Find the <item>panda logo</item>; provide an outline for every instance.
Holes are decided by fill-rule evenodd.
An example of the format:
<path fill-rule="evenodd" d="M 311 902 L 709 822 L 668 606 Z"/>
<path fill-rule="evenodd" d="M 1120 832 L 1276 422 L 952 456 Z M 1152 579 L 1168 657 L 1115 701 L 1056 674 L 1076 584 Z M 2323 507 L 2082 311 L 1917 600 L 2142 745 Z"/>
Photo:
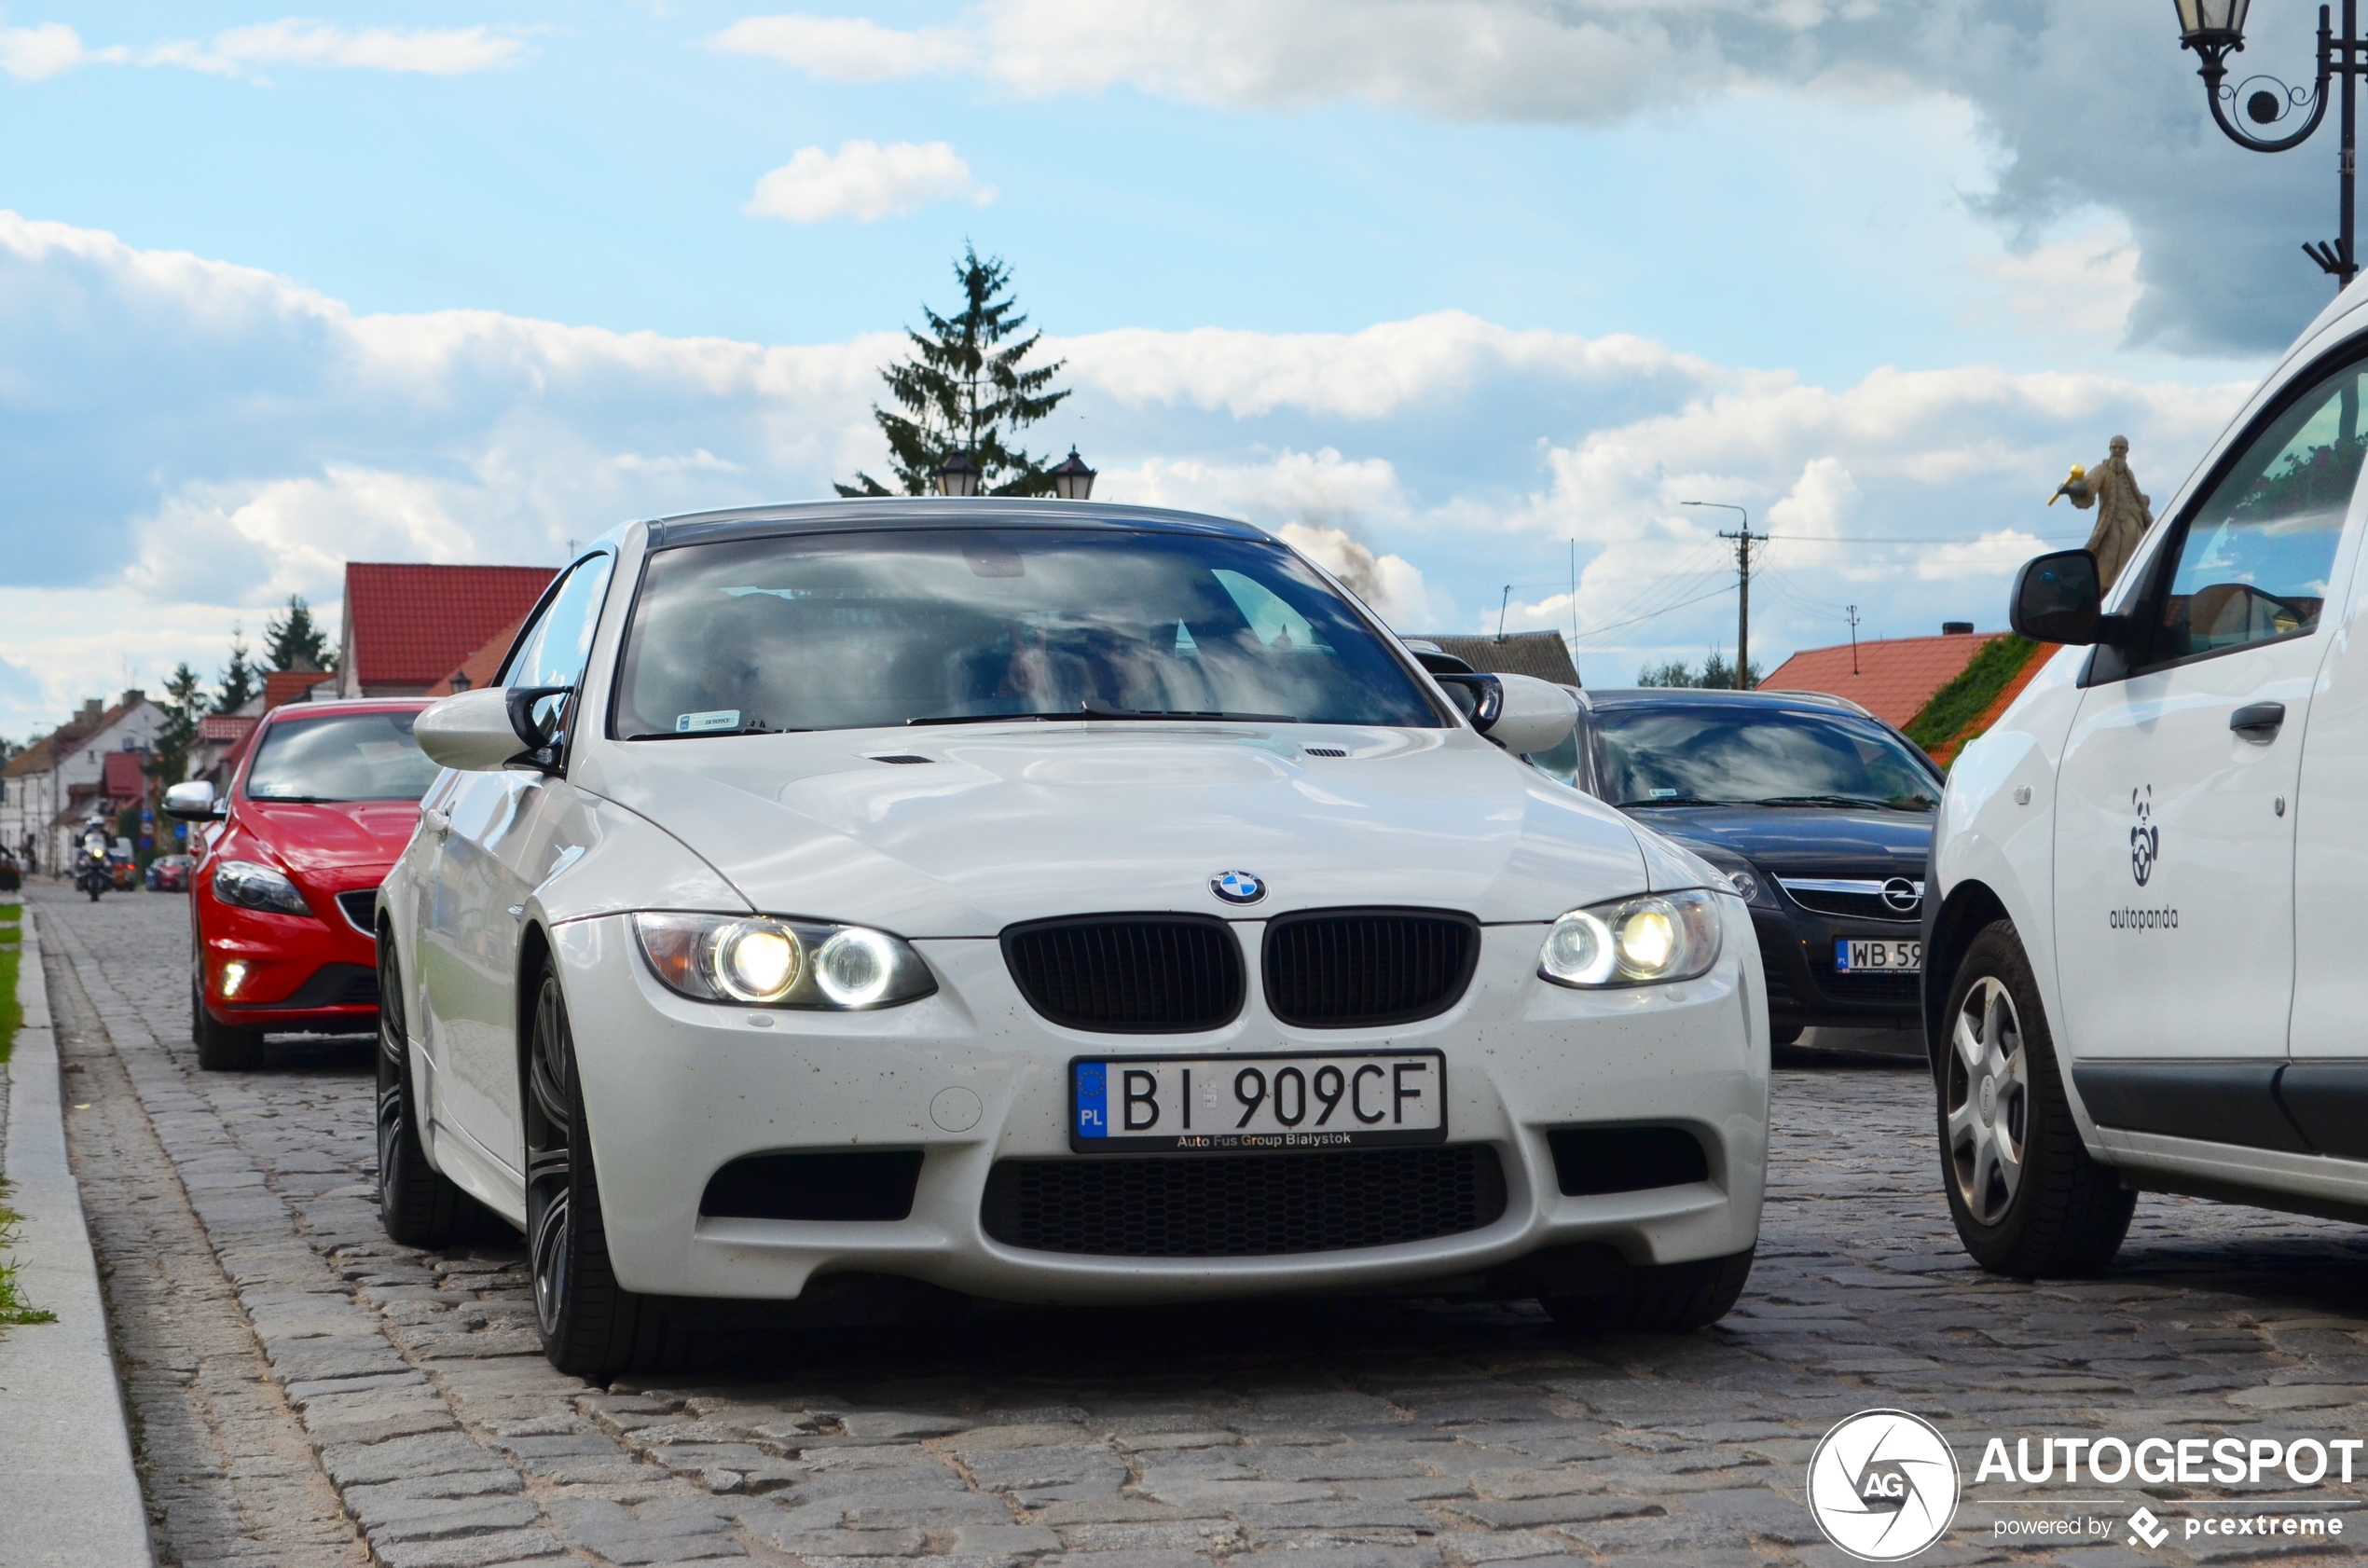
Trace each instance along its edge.
<path fill-rule="evenodd" d="M 2133 790 L 2132 800 L 2136 821 L 2129 833 L 2132 871 L 2137 885 L 2142 887 L 2147 885 L 2160 854 L 2159 829 L 2152 823 L 2151 784 Z"/>

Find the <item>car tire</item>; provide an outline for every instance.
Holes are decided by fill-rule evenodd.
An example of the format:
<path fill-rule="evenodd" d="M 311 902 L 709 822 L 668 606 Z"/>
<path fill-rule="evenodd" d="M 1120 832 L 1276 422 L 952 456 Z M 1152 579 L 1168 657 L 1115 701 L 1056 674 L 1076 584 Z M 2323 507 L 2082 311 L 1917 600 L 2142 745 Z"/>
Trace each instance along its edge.
<path fill-rule="evenodd" d="M 1805 1030 L 1803 1025 L 1771 1026 L 1770 1038 L 1772 1047 L 1790 1045 L 1798 1041 Z"/>
<path fill-rule="evenodd" d="M 1562 1328 L 1581 1333 L 1684 1334 L 1695 1331 L 1721 1320 L 1737 1303 L 1752 1271 L 1755 1248 L 1734 1255 L 1639 1270 L 1636 1283 L 1614 1294 L 1542 1298 L 1541 1304 Z"/>
<path fill-rule="evenodd" d="M 214 1020 L 203 1004 L 197 983 L 193 978 L 190 990 L 193 1038 L 200 1066 L 206 1071 L 251 1071 L 263 1066 L 264 1032 L 259 1029 L 227 1026 Z"/>
<path fill-rule="evenodd" d="M 378 1142 L 378 1191 L 381 1224 L 389 1238 L 407 1247 L 436 1248 L 450 1243 L 473 1202 L 428 1162 L 420 1132 L 409 1059 L 399 967 L 389 933 L 379 937 L 376 1120 Z"/>
<path fill-rule="evenodd" d="M 664 1300 L 631 1291 L 617 1283 L 607 1250 L 598 1182 L 565 998 L 556 972 L 545 967 L 537 980 L 527 1066 L 526 1144 L 529 1262 L 539 1330 L 546 1357 L 558 1370 L 600 1381 L 622 1373 L 674 1370 L 687 1363 L 692 1341 L 681 1311 Z"/>
<path fill-rule="evenodd" d="M 2126 1236 L 2137 1199 L 2113 1171 L 2089 1157 L 2072 1117 L 2046 1017 L 2027 956 L 2010 922 L 2000 919 L 1983 929 L 1970 944 L 1950 985 L 1936 1067 L 1938 1124 L 1944 1186 L 1954 1223 L 1967 1253 L 1990 1272 L 2024 1278 L 2075 1277 L 2099 1273 L 2110 1264 Z"/>

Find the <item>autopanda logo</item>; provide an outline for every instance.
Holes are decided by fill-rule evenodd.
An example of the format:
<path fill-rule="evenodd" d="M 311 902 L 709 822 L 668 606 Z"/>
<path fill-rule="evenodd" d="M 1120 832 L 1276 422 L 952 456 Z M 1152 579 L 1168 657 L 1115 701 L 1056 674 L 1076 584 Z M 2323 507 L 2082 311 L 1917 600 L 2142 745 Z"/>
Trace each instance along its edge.
<path fill-rule="evenodd" d="M 2136 821 L 2129 833 L 2132 870 L 2135 881 L 2139 887 L 2146 887 L 2160 853 L 2159 829 L 2152 823 L 2151 783 L 2132 791 L 2132 805 Z"/>
<path fill-rule="evenodd" d="M 1857 1413 L 1838 1424 L 1823 1437 L 1810 1461 L 1806 1492 L 1810 1510 L 1827 1539 L 1848 1555 L 1865 1561 L 1892 1562 L 1913 1557 L 1937 1541 L 1951 1524 L 1961 1497 L 1961 1477 L 1951 1448 L 1938 1431 L 1922 1419 L 1902 1410 L 1876 1410 Z"/>

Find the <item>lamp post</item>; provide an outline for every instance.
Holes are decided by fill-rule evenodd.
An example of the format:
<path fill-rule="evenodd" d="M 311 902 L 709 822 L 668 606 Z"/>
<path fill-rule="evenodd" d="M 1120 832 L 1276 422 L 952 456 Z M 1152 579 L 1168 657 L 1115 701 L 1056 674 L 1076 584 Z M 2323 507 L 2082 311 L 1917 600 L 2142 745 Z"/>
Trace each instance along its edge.
<path fill-rule="evenodd" d="M 976 497 L 979 488 L 980 475 L 976 465 L 966 452 L 957 450 L 947 456 L 934 473 L 941 496 L 960 498 Z"/>
<path fill-rule="evenodd" d="M 2313 134 L 2326 116 L 2330 77 L 2340 77 L 2339 235 L 2334 242 L 2306 242 L 2305 252 L 2344 288 L 2358 273 L 2355 253 L 2356 78 L 2368 72 L 2368 41 L 2358 34 L 2357 0 L 2343 0 L 2341 34 L 2331 29 L 2329 6 L 2320 7 L 2316 81 L 2307 90 L 2265 74 L 2254 74 L 2228 86 L 2228 57 L 2244 49 L 2243 31 L 2251 0 L 2174 0 L 2182 29 L 2182 47 L 2197 53 L 2211 116 L 2223 132 L 2239 145 L 2258 152 L 2279 152 L 2299 145 Z M 2257 134 L 2230 117 L 2234 107 L 2255 128 L 2281 127 L 2306 109 L 2302 124 L 2282 135 Z"/>
<path fill-rule="evenodd" d="M 1057 497 L 1066 501 L 1089 501 L 1097 472 L 1084 463 L 1074 444 L 1067 458 L 1060 464 L 1049 471 Z"/>

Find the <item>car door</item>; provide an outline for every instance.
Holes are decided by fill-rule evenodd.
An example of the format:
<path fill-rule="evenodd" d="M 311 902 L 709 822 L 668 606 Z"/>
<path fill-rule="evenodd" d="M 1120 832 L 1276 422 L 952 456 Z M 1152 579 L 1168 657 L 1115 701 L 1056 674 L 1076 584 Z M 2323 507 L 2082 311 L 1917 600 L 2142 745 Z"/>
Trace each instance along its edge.
<path fill-rule="evenodd" d="M 465 774 L 439 815 L 425 814 L 436 840 L 434 908 L 436 928 L 421 932 L 434 994 L 433 1063 L 438 1123 L 457 1128 L 475 1153 L 497 1163 L 505 1179 L 516 1180 L 522 1168 L 522 1133 L 516 1052 L 518 955 L 526 898 L 566 853 L 565 832 L 582 814 L 569 810 L 565 777 L 521 766 L 499 773 Z M 501 676 L 503 687 L 573 688 L 579 683 L 611 576 L 613 557 L 602 552 L 574 565 L 538 611 Z"/>
<path fill-rule="evenodd" d="M 2276 1107 L 2272 1081 L 2285 1056 L 2293 973 L 2293 802 L 2314 682 L 2328 644 L 2323 613 L 2333 580 L 2355 549 L 2360 398 L 2368 371 L 2357 358 L 2301 374 L 2263 412 L 2170 528 L 2119 605 L 2134 623 L 2128 640 L 2096 653 L 2060 766 L 2055 836 L 2056 936 L 2065 1027 L 2058 1033 L 2092 1118 L 2102 1125 L 2259 1147 L 2292 1147 L 2292 1130 Z"/>

